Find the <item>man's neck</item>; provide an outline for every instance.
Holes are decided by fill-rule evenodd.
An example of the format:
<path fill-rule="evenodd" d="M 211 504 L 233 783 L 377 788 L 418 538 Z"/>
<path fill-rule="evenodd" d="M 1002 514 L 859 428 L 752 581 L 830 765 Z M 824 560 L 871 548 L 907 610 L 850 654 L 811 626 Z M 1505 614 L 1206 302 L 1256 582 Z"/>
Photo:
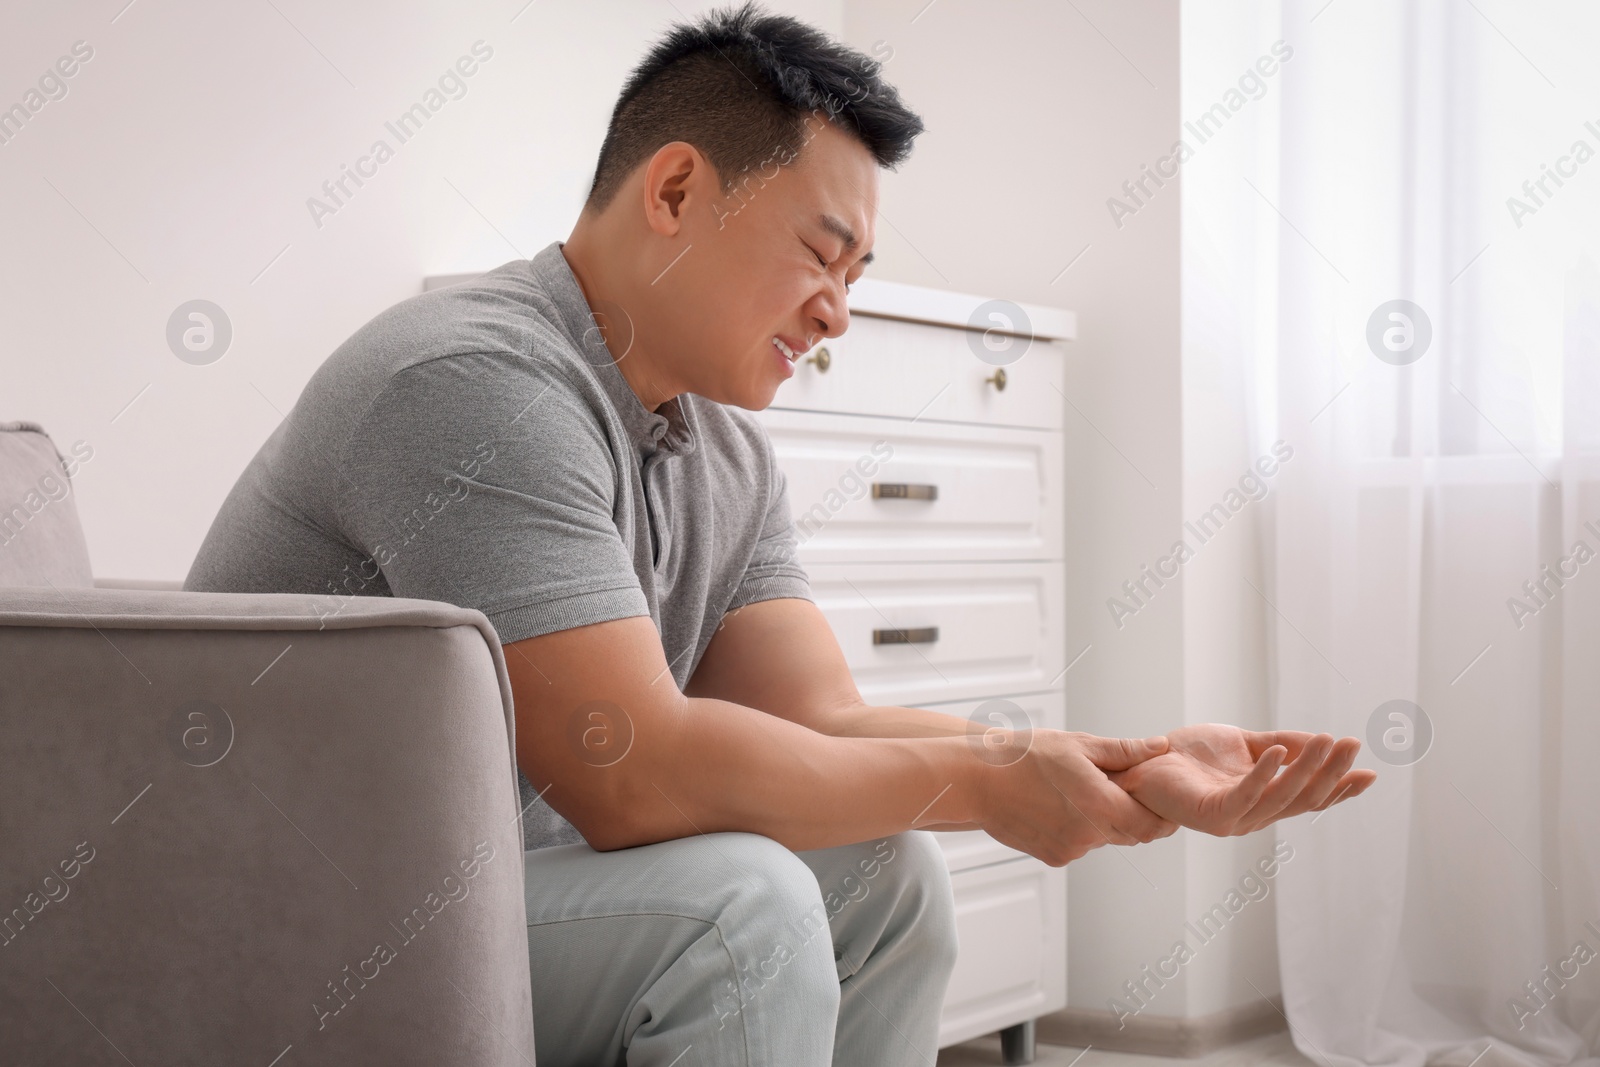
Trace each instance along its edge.
<path fill-rule="evenodd" d="M 591 239 L 580 224 L 560 249 L 583 294 L 615 364 L 625 380 L 646 410 L 655 413 L 659 407 L 682 391 L 670 388 L 658 376 L 647 345 L 641 342 L 641 328 L 628 312 L 625 288 L 609 278 L 598 241 Z"/>

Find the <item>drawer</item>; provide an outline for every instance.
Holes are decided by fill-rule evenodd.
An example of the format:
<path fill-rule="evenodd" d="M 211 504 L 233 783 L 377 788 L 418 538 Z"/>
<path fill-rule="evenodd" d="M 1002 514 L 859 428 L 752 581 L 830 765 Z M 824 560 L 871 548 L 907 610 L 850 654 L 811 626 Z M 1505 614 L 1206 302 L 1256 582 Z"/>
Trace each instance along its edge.
<path fill-rule="evenodd" d="M 811 355 L 828 350 L 828 368 L 823 371 L 819 360 L 801 361 L 794 377 L 781 385 L 773 404 L 779 408 L 986 424 L 1061 429 L 1064 415 L 1064 346 L 1062 342 L 1011 338 L 1025 349 L 1019 359 L 1004 366 L 1006 381 L 1002 390 L 989 381 L 999 368 L 978 358 L 971 345 L 983 346 L 982 332 L 855 314 L 845 335 L 821 342 Z"/>
<path fill-rule="evenodd" d="M 862 697 L 872 704 L 905 706 L 985 698 L 991 694 L 1036 692 L 1055 688 L 1064 667 L 1063 564 L 1059 562 L 885 564 L 824 564 L 808 567 L 813 598 L 833 629 Z"/>
<path fill-rule="evenodd" d="M 953 872 L 1024 858 L 1025 854 L 1000 843 L 981 830 L 938 832 L 936 836 L 943 850 L 949 870 Z M 1010 696 L 1003 698 L 1018 707 L 1027 718 L 1016 724 L 1036 729 L 1065 730 L 1065 693 L 1059 689 L 1051 692 Z M 968 718 L 986 701 L 975 700 L 951 704 L 924 704 L 927 709 Z M 999 721 L 988 719 L 985 724 L 1005 725 Z"/>
<path fill-rule="evenodd" d="M 952 875 L 960 952 L 943 1005 L 939 1042 L 943 1048 L 1064 1007 L 1066 998 L 1066 869 L 1052 868 L 1029 858 Z"/>
<path fill-rule="evenodd" d="M 760 414 L 784 473 L 804 563 L 931 560 L 1056 559 L 1062 557 L 1063 441 L 1059 432 L 768 410 Z"/>

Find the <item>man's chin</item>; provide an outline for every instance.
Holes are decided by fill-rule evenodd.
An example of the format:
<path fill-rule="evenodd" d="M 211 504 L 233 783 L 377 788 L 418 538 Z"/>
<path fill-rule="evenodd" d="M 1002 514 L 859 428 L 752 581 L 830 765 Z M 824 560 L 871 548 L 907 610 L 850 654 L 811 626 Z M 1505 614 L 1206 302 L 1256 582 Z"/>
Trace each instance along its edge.
<path fill-rule="evenodd" d="M 777 385 L 769 386 L 758 384 L 739 389 L 730 389 L 717 395 L 706 397 L 728 406 L 732 406 L 752 411 L 760 411 L 770 406 L 776 398 Z"/>

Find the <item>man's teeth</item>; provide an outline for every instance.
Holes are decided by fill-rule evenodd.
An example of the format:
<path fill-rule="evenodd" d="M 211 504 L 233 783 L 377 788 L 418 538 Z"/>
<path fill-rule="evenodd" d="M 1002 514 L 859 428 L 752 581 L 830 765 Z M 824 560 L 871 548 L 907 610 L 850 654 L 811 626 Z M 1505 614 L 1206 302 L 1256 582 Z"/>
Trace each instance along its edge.
<path fill-rule="evenodd" d="M 794 362 L 796 355 L 793 350 L 780 338 L 774 337 L 771 342 L 789 361 Z"/>

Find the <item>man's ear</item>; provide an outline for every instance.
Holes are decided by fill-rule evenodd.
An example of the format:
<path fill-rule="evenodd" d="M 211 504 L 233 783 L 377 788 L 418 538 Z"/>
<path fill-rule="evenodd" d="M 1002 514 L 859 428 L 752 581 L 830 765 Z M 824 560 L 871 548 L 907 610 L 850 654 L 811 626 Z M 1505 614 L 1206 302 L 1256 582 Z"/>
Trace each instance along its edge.
<path fill-rule="evenodd" d="M 693 146 L 686 142 L 678 141 L 661 146 L 646 165 L 643 186 L 644 207 L 647 224 L 657 233 L 664 236 L 675 236 L 680 232 L 687 212 L 695 201 L 705 196 L 706 189 L 715 187 L 715 172 L 706 158 Z"/>

